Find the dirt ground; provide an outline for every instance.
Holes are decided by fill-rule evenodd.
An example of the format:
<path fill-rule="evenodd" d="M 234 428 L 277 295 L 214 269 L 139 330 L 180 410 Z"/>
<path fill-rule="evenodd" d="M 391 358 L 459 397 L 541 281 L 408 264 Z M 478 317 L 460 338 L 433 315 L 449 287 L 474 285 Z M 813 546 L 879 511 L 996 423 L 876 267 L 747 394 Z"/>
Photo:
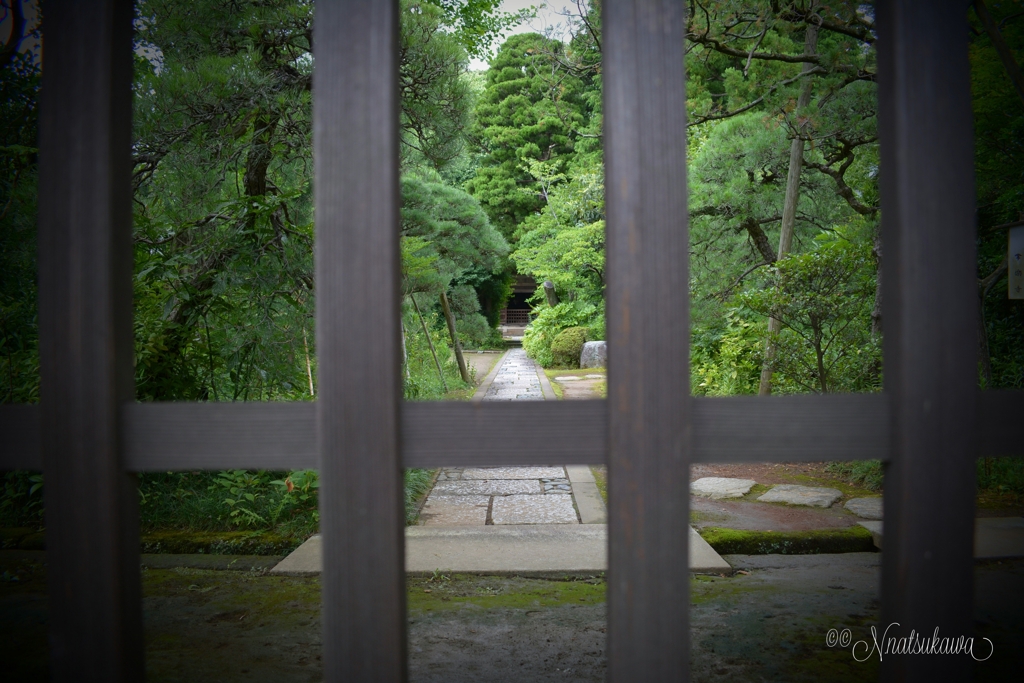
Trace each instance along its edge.
<path fill-rule="evenodd" d="M 693 681 L 741 683 L 748 681 L 875 681 L 878 662 L 854 662 L 849 647 L 827 647 L 827 630 L 849 628 L 854 641 L 871 638 L 867 628 L 878 620 L 879 553 L 851 553 L 842 555 L 792 556 L 729 556 L 725 559 L 742 571 L 731 577 L 678 577 L 690 581 L 691 667 Z M 576 581 L 458 575 L 407 580 L 409 679 L 415 682 L 605 681 L 606 602 L 604 578 Z M 321 681 L 320 579 L 270 576 L 261 571 L 166 568 L 143 571 L 143 605 L 147 676 L 148 681 Z M 26 551 L 0 551 L 0 646 L 5 683 L 46 679 L 46 605 L 43 554 Z M 996 649 L 992 659 L 976 665 L 975 681 L 1015 681 L 1024 648 L 1024 560 L 978 563 L 975 573 L 977 637 L 990 637 Z"/>
<path fill-rule="evenodd" d="M 477 385 L 481 383 L 496 362 L 502 356 L 501 352 L 487 352 L 465 351 L 463 355 L 466 363 L 468 367 L 475 376 L 475 380 Z"/>

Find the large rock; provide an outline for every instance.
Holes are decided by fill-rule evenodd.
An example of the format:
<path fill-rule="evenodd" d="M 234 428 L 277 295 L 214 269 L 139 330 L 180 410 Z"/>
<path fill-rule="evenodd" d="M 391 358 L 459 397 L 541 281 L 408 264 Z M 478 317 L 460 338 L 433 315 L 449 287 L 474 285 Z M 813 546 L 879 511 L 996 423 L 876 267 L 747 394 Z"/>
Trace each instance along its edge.
<path fill-rule="evenodd" d="M 606 341 L 592 341 L 584 343 L 581 354 L 580 363 L 580 368 L 602 368 L 607 366 L 607 346 Z"/>
<path fill-rule="evenodd" d="M 802 505 L 828 508 L 842 496 L 841 491 L 832 488 L 816 487 L 811 487 L 796 485 L 781 484 L 775 486 L 756 500 L 764 502 L 779 502 L 794 505 Z"/>
<path fill-rule="evenodd" d="M 757 483 L 752 480 L 733 478 L 706 477 L 691 482 L 691 494 L 714 499 L 737 498 L 744 496 Z"/>
<path fill-rule="evenodd" d="M 851 499 L 845 503 L 844 507 L 851 512 L 862 518 L 873 520 L 883 520 L 883 502 L 881 497 L 869 497 L 867 498 L 857 498 Z"/>

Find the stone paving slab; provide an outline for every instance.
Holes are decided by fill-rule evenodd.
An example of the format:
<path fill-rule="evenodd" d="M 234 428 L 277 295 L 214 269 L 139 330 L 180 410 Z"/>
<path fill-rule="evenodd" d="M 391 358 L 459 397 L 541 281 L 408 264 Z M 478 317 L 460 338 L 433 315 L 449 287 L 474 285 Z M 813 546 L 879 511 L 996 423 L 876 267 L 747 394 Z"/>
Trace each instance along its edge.
<path fill-rule="evenodd" d="M 862 518 L 872 520 L 879 520 L 883 519 L 883 501 L 882 497 L 851 498 L 844 504 L 844 508 Z"/>
<path fill-rule="evenodd" d="M 813 487 L 785 484 L 780 484 L 775 486 L 756 500 L 764 502 L 779 502 L 794 505 L 802 505 L 827 508 L 843 496 L 840 490 L 822 487 Z"/>
<path fill-rule="evenodd" d="M 405 529 L 407 574 L 430 575 L 436 570 L 493 575 L 546 576 L 557 577 L 598 574 L 607 570 L 607 525 L 546 525 L 455 527 L 409 527 Z M 322 569 L 322 549 L 320 536 L 316 534 L 271 570 L 272 574 L 301 575 L 319 574 Z M 690 527 L 689 536 L 690 572 L 722 574 L 733 572 L 731 566 Z"/>
<path fill-rule="evenodd" d="M 566 474 L 563 467 L 491 467 L 489 468 L 465 468 L 462 472 L 461 480 L 501 480 L 524 479 L 564 478 Z"/>
<path fill-rule="evenodd" d="M 704 477 L 691 482 L 690 487 L 691 494 L 713 499 L 739 498 L 749 492 L 756 482 L 748 479 L 713 477 Z"/>
<path fill-rule="evenodd" d="M 484 495 L 433 495 L 427 500 L 420 513 L 420 523 L 429 526 L 448 526 L 481 525 L 486 524 L 488 508 L 490 503 L 490 496 Z"/>
<path fill-rule="evenodd" d="M 495 480 L 451 481 L 438 481 L 431 492 L 430 497 L 437 495 L 489 495 L 542 494 L 543 491 L 539 480 L 529 480 L 493 479 Z"/>
<path fill-rule="evenodd" d="M 548 495 L 544 496 L 528 495 L 494 497 L 491 518 L 494 525 L 570 524 L 577 524 L 579 520 L 570 495 Z"/>

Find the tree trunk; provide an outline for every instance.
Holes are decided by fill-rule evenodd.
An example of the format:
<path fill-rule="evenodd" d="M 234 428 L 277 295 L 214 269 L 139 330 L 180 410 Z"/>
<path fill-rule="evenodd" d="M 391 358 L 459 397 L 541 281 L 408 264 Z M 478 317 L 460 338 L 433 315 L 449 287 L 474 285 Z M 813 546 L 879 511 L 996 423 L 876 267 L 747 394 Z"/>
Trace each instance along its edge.
<path fill-rule="evenodd" d="M 404 327 L 404 323 L 400 322 L 403 363 L 405 370 L 406 379 L 411 380 L 411 374 L 408 361 L 408 356 L 406 342 L 406 333 Z"/>
<path fill-rule="evenodd" d="M 998 267 L 984 279 L 979 280 L 978 336 L 979 346 L 979 360 L 985 383 L 985 388 L 991 388 L 993 380 L 990 351 L 988 342 L 987 327 L 984 309 L 985 301 L 989 292 L 1007 271 L 1008 262 L 1005 257 Z"/>
<path fill-rule="evenodd" d="M 430 334 L 417 303 L 413 294 L 409 294 L 420 321 L 430 350 L 440 377 L 445 392 L 448 393 L 448 386 L 438 359 L 436 353 Z"/>
<path fill-rule="evenodd" d="M 550 307 L 556 306 L 559 302 L 553 283 L 550 281 L 546 281 L 542 284 L 547 302 Z"/>
<path fill-rule="evenodd" d="M 799 198 L 799 186 L 803 160 L 804 142 L 802 134 L 807 123 L 798 124 L 797 135 L 791 143 L 790 159 L 785 194 L 778 255 L 779 260 L 783 259 L 790 251 L 794 231 L 796 210 Z M 770 316 L 769 321 L 764 364 L 762 370 L 759 388 L 759 395 L 767 395 L 771 393 L 771 377 L 770 363 L 774 355 L 775 349 L 771 338 L 781 330 L 781 322 Z M 804 54 L 816 54 L 818 28 L 812 24 L 808 24 L 806 29 Z M 812 78 L 806 76 L 797 103 L 797 114 L 809 104 L 813 88 Z M 815 65 L 805 62 L 802 67 L 803 73 L 814 69 Z"/>
<path fill-rule="evenodd" d="M 463 381 L 468 384 L 472 384 L 472 379 L 468 372 L 457 335 L 454 317 L 451 312 L 446 293 L 443 289 L 440 295 L 440 300 L 444 316 L 446 320 L 459 368 Z"/>
<path fill-rule="evenodd" d="M 873 253 L 876 259 L 877 266 L 876 273 L 876 286 L 874 306 L 871 315 L 871 332 L 872 336 L 882 335 L 883 329 L 882 300 L 883 292 L 883 249 L 881 239 L 880 228 L 876 227 L 875 235 L 873 241 Z"/>
<path fill-rule="evenodd" d="M 311 397 L 315 396 L 314 385 L 311 370 L 311 365 L 308 347 L 307 334 L 305 328 L 302 327 L 304 347 L 305 359 L 309 384 L 309 389 Z"/>

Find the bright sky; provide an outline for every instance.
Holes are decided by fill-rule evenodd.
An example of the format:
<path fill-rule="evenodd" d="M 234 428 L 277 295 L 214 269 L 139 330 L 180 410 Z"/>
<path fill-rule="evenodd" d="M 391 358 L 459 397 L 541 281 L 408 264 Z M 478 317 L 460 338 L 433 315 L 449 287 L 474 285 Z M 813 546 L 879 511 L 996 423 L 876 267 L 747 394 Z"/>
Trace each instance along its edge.
<path fill-rule="evenodd" d="M 578 15 L 577 3 L 573 0 L 504 0 L 499 7 L 500 11 L 513 12 L 533 6 L 539 7 L 536 19 L 524 23 L 510 30 L 503 35 L 507 37 L 515 34 L 535 32 L 550 35 L 555 38 L 566 39 L 566 20 L 564 16 L 568 11 Z M 472 70 L 483 70 L 487 68 L 487 63 L 481 60 L 473 59 L 468 67 Z M 580 5 L 585 6 L 584 0 L 580 0 Z"/>

